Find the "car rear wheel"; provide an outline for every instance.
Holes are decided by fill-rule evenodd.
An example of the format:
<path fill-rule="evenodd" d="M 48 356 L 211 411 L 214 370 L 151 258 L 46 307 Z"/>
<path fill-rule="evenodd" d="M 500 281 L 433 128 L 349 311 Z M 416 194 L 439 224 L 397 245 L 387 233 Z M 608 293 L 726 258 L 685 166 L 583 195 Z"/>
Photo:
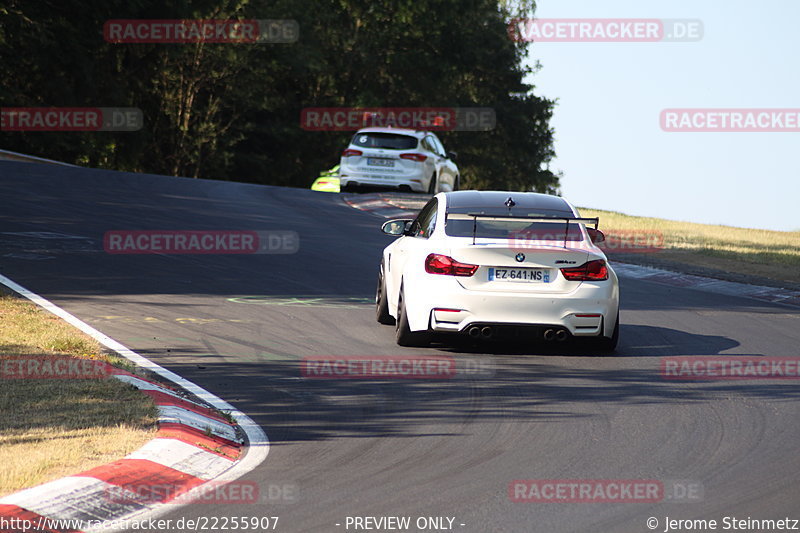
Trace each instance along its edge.
<path fill-rule="evenodd" d="M 610 353 L 614 352 L 618 344 L 619 336 L 619 311 L 616 317 L 614 329 L 611 338 L 601 335 L 596 341 L 596 346 L 599 351 L 603 353 Z"/>
<path fill-rule="evenodd" d="M 407 314 L 405 307 L 402 288 L 401 288 L 398 306 L 398 314 L 396 324 L 396 341 L 398 345 L 410 347 L 423 347 L 428 345 L 431 339 L 429 331 L 411 331 L 409 326 Z"/>
<path fill-rule="evenodd" d="M 379 323 L 386 325 L 395 325 L 395 319 L 390 315 L 388 307 L 388 299 L 386 293 L 385 281 L 383 273 L 383 268 L 382 265 L 378 278 L 376 293 L 376 318 Z"/>

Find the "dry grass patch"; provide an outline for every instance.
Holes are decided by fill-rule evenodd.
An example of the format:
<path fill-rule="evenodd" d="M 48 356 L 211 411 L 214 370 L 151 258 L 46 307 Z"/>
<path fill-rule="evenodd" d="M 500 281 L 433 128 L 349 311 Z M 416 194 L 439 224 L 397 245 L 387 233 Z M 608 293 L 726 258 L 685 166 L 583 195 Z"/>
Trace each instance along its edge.
<path fill-rule="evenodd" d="M 748 275 L 754 275 L 796 283 L 800 282 L 800 231 L 789 232 L 753 229 L 675 221 L 655 218 L 631 216 L 615 212 L 584 208 L 580 208 L 581 216 L 600 217 L 600 229 L 613 235 L 614 231 L 627 231 L 660 232 L 663 236 L 664 249 L 654 254 L 655 257 L 707 268 L 713 268 Z"/>
<path fill-rule="evenodd" d="M 88 469 L 121 458 L 154 437 L 157 412 L 151 400 L 130 386 L 113 379 L 0 379 L 0 465 L 0 495 Z M 56 317 L 25 300 L 4 296 L 0 300 L 0 358 L 7 359 L 43 355 L 59 355 L 106 361 L 119 366 L 120 358 L 103 354 L 96 341 Z"/>

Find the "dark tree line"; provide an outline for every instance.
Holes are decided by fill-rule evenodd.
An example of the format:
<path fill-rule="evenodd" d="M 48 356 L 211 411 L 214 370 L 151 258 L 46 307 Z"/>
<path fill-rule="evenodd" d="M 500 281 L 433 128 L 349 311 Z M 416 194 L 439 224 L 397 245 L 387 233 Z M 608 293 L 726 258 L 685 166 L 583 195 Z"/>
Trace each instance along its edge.
<path fill-rule="evenodd" d="M 440 133 L 446 146 L 457 153 L 464 187 L 555 191 L 559 178 L 546 168 L 553 154 L 550 119 L 554 102 L 533 94 L 532 87 L 523 83 L 526 46 L 508 37 L 507 22 L 511 17 L 532 16 L 534 4 L 484 0 L 397 0 L 389 3 L 366 0 L 40 0 L 0 0 L 0 107 L 136 107 L 143 111 L 144 127 L 138 132 L 0 132 L 0 148 L 96 167 L 174 175 L 307 187 L 320 171 L 335 165 L 350 133 L 304 131 L 300 126 L 301 109 L 311 107 L 494 107 L 497 125 L 489 132 L 465 131 Z M 103 25 L 109 19 L 295 19 L 300 27 L 299 41 L 291 44 L 115 44 L 104 41 Z"/>

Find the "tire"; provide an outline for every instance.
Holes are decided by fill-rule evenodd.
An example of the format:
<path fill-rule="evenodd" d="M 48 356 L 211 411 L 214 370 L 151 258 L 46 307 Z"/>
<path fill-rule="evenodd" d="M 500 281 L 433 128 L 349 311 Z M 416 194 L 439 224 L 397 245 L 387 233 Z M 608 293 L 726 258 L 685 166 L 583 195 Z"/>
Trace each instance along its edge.
<path fill-rule="evenodd" d="M 428 194 L 432 195 L 436 194 L 437 184 L 437 178 L 435 172 L 431 177 L 428 189 Z"/>
<path fill-rule="evenodd" d="M 395 319 L 390 315 L 388 307 L 388 299 L 386 293 L 385 282 L 383 272 L 383 265 L 381 265 L 376 290 L 376 318 L 379 323 L 386 325 L 395 325 Z"/>
<path fill-rule="evenodd" d="M 456 176 L 453 184 L 452 191 L 457 191 L 459 190 L 460 182 L 460 177 L 458 176 Z"/>
<path fill-rule="evenodd" d="M 405 307 L 402 288 L 401 288 L 398 306 L 398 314 L 396 324 L 396 341 L 398 345 L 409 347 L 424 347 L 429 345 L 431 338 L 429 331 L 417 331 L 413 332 L 410 330 Z"/>
<path fill-rule="evenodd" d="M 618 345 L 619 335 L 619 311 L 616 318 L 612 337 L 606 337 L 602 335 L 595 341 L 595 345 L 598 351 L 602 353 L 613 353 Z"/>

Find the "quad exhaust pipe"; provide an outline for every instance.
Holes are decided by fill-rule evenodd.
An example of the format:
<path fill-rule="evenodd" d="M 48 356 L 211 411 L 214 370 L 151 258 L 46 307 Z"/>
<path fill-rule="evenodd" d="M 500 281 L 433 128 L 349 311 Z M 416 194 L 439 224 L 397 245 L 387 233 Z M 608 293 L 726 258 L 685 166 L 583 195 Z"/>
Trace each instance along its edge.
<path fill-rule="evenodd" d="M 472 326 L 468 331 L 469 336 L 473 338 L 479 338 L 490 339 L 493 335 L 493 329 L 489 326 L 480 327 L 478 326 Z"/>
<path fill-rule="evenodd" d="M 568 331 L 564 328 L 546 328 L 543 333 L 543 339 L 548 342 L 555 341 L 561 342 L 566 341 L 569 337 Z M 468 335 L 474 339 L 489 339 L 493 337 L 494 331 L 491 326 L 482 326 L 473 325 L 467 331 Z"/>
<path fill-rule="evenodd" d="M 549 328 L 544 331 L 543 335 L 543 339 L 548 342 L 553 341 L 557 341 L 561 342 L 565 341 L 568 337 L 568 332 L 564 329 L 555 329 Z"/>

